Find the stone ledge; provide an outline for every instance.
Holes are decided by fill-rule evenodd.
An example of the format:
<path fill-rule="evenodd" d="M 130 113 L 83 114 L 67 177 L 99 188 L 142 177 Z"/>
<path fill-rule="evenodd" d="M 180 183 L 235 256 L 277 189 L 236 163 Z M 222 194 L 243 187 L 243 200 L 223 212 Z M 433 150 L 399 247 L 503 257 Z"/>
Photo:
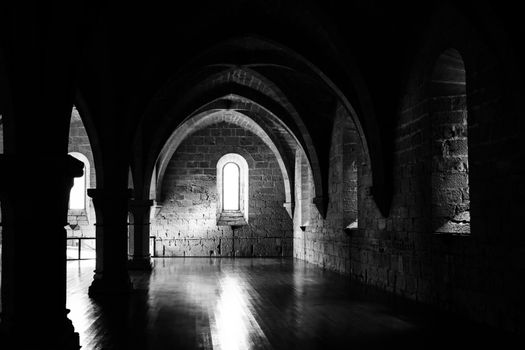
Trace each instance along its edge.
<path fill-rule="evenodd" d="M 226 211 L 222 213 L 221 213 L 218 220 L 217 221 L 217 226 L 244 226 L 248 225 L 248 224 L 245 219 L 243 213 L 240 211 Z"/>

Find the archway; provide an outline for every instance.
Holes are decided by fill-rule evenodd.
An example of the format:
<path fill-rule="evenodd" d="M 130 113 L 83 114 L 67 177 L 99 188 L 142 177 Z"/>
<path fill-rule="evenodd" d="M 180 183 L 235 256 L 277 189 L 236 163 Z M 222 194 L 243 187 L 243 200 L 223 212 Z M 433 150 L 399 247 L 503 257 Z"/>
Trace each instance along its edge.
<path fill-rule="evenodd" d="M 93 259 L 96 257 L 95 220 L 95 212 L 92 199 L 87 194 L 87 189 L 96 187 L 96 180 L 95 157 L 87 131 L 79 112 L 77 108 L 73 106 L 71 117 L 69 132 L 68 153 L 72 156 L 81 161 L 84 165 L 84 173 L 82 177 L 76 178 L 70 193 L 70 200 L 68 208 L 68 225 L 66 225 L 67 239 L 67 260 Z"/>
<path fill-rule="evenodd" d="M 168 140 L 162 150 L 157 161 L 155 169 L 156 174 L 151 180 L 150 188 L 155 188 L 155 200 L 159 201 L 165 172 L 169 161 L 180 144 L 188 135 L 197 130 L 202 129 L 219 121 L 225 121 L 236 125 L 256 135 L 268 146 L 275 156 L 282 174 L 285 191 L 285 200 L 284 205 L 293 203 L 293 190 L 290 177 L 290 170 L 285 163 L 285 150 L 277 145 L 266 130 L 247 115 L 234 111 L 222 112 L 206 111 L 191 117 L 178 127 Z"/>
<path fill-rule="evenodd" d="M 430 97 L 429 103 L 431 136 L 431 176 L 432 204 L 432 231 L 437 233 L 470 234 L 470 206 L 469 183 L 468 134 L 468 121 L 465 65 L 459 52 L 454 49 L 447 49 L 438 58 L 434 66 L 429 87 Z"/>
<path fill-rule="evenodd" d="M 215 111 L 211 113 L 204 113 L 188 119 L 182 126 L 177 129 L 159 158 L 165 165 L 159 165 L 157 169 L 162 168 L 162 182 L 152 179 L 156 184 L 158 208 L 151 221 L 151 232 L 156 238 L 156 256 L 290 256 L 292 246 L 291 238 L 292 222 L 284 204 L 291 195 L 287 169 L 278 150 L 264 130 L 251 119 L 240 113 L 232 111 Z M 223 166 L 236 160 L 239 165 L 240 206 L 238 211 L 222 211 L 223 185 Z"/>
<path fill-rule="evenodd" d="M 211 101 L 218 100 L 229 94 L 235 94 L 254 101 L 258 105 L 266 108 L 280 120 L 296 139 L 304 150 L 312 169 L 312 176 L 315 186 L 315 195 L 314 200 L 316 207 L 324 218 L 326 212 L 329 194 L 327 192 L 328 180 L 329 140 L 331 136 L 335 107 L 339 104 L 347 111 L 348 117 L 353 120 L 365 152 L 363 153 L 371 170 L 370 175 L 372 194 L 383 214 L 388 211 L 388 196 L 383 168 L 382 154 L 379 137 L 372 137 L 374 145 L 369 149 L 369 142 L 365 136 L 365 128 L 370 135 L 377 134 L 369 109 L 359 117 L 346 95 L 330 78 L 314 65 L 290 49 L 273 42 L 255 37 L 244 37 L 228 40 L 205 51 L 184 70 L 184 74 L 173 78 L 160 90 L 143 116 L 141 131 L 138 135 L 145 144 L 145 157 L 139 162 L 144 165 L 145 172 L 134 174 L 138 178 L 144 178 L 144 183 L 139 190 L 143 197 L 150 189 L 150 174 L 153 170 L 157 156 L 174 129 L 181 124 L 186 116 L 200 113 L 202 108 Z M 253 53 L 262 50 L 267 61 L 258 61 L 251 59 L 239 62 L 233 52 L 248 50 L 252 53 L 247 57 L 252 58 L 258 56 Z M 236 103 L 222 99 L 214 108 L 225 109 L 238 108 Z M 149 123 L 157 123 L 160 127 L 148 137 Z M 187 79 L 193 74 L 203 78 L 197 81 Z M 289 168 L 293 168 L 294 151 L 292 154 Z M 366 91 L 361 91 L 352 97 L 366 95 Z M 302 82 L 305 87 L 297 90 L 298 82 Z M 215 57 L 222 57 L 222 62 L 215 62 Z M 362 126 L 363 119 L 367 119 L 366 128 Z M 367 105 L 367 101 L 361 101 L 362 107 Z M 328 120 L 325 124 L 315 120 Z M 235 64 L 224 63 L 233 60 Z M 180 91 L 186 91 L 181 96 Z"/>

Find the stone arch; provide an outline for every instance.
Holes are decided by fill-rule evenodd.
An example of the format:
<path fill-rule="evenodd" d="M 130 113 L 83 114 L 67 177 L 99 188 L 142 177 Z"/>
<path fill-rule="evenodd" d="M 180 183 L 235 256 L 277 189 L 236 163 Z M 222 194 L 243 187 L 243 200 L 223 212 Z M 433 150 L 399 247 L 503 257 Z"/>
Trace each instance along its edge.
<path fill-rule="evenodd" d="M 220 255 L 231 254 L 253 256 L 280 253 L 283 246 L 291 243 L 290 236 L 292 221 L 282 204 L 285 200 L 285 192 L 281 169 L 274 153 L 260 137 L 237 124 L 224 121 L 214 123 L 191 132 L 180 144 L 171 158 L 162 183 L 161 195 L 157 204 L 158 211 L 151 221 L 152 235 L 156 236 L 157 247 L 156 251 L 160 256 L 206 254 Z M 249 187 L 243 194 L 248 195 L 249 211 L 238 212 L 234 211 L 221 213 L 216 212 L 220 202 L 218 186 L 217 165 L 220 158 L 229 153 L 238 154 L 247 160 L 249 172 Z M 285 237 L 282 244 L 275 237 Z M 247 244 L 238 245 L 238 239 L 243 240 Z M 192 242 L 199 242 L 204 245 L 193 246 Z M 265 252 L 261 250 L 263 246 L 270 247 Z"/>
<path fill-rule="evenodd" d="M 358 171 L 369 162 L 364 151 L 360 134 L 352 118 L 349 117 L 345 108 L 341 105 L 339 105 L 336 112 L 336 118 L 334 126 L 333 144 L 332 147 L 335 155 L 340 160 L 331 166 L 337 167 L 339 163 L 341 167 L 337 171 L 341 185 L 341 196 L 343 220 L 342 226 L 346 229 L 357 229 L 358 225 L 359 207 L 359 199 L 362 195 L 359 190 L 360 185 L 363 181 L 364 171 Z"/>
<path fill-rule="evenodd" d="M 370 191 L 382 214 L 387 217 L 390 204 L 390 194 L 386 171 L 384 167 L 383 153 L 379 129 L 375 119 L 374 110 L 368 90 L 354 61 L 348 52 L 337 52 L 339 58 L 343 58 L 347 61 L 340 70 L 336 70 L 338 74 L 334 75 L 329 74 L 330 67 L 323 67 L 324 70 L 291 48 L 269 39 L 258 36 L 233 37 L 225 42 L 230 44 L 239 41 L 245 41 L 251 39 L 260 44 L 277 48 L 291 57 L 297 65 L 288 69 L 309 73 L 334 95 L 346 111 L 347 116 L 355 127 L 359 135 L 359 139 L 365 160 L 370 165 L 372 186 Z M 328 164 L 319 164 L 324 158 L 328 159 L 328 154 L 320 155 L 320 151 L 310 136 L 307 126 L 302 123 L 298 123 L 299 128 L 298 132 L 304 139 L 303 147 L 313 172 L 315 195 L 314 201 L 321 215 L 325 216 L 328 203 Z M 284 103 L 287 107 L 291 107 L 290 113 L 294 118 L 301 119 L 292 102 L 285 98 Z M 337 77 L 341 75 L 341 71 L 349 78 L 351 87 L 338 83 Z M 286 96 L 282 90 L 275 84 L 278 94 Z M 261 81 L 271 81 L 263 76 L 259 75 Z M 352 104 L 356 104 L 360 107 L 359 114 Z M 279 61 L 271 62 L 277 65 L 284 64 Z M 355 98 L 351 101 L 350 96 Z"/>
<path fill-rule="evenodd" d="M 224 210 L 224 200 L 225 202 L 224 194 L 224 176 L 223 171 L 225 166 L 229 163 L 235 164 L 239 170 L 239 206 L 238 211 L 242 213 L 247 223 L 249 219 L 249 168 L 248 163 L 244 157 L 237 153 L 231 153 L 231 152 L 221 156 L 218 160 L 215 165 L 217 169 L 217 183 L 218 203 L 217 210 L 218 216 L 222 214 Z"/>
<path fill-rule="evenodd" d="M 431 157 L 431 210 L 432 232 L 441 233 L 470 234 L 470 211 L 468 141 L 468 120 L 465 65 L 461 56 L 457 50 L 449 48 L 440 55 L 434 65 L 430 82 L 428 87 L 429 93 L 429 114 L 432 144 L 430 153 Z"/>
<path fill-rule="evenodd" d="M 282 120 L 287 114 L 293 135 L 299 139 L 312 167 L 316 195 L 315 202 L 320 213 L 325 216 L 328 203 L 328 170 L 327 157 L 328 151 L 324 145 L 323 138 L 329 139 L 331 130 L 327 127 L 315 141 L 310 136 L 310 130 L 315 129 L 315 125 L 306 125 L 298 113 L 290 113 L 290 108 L 295 108 L 296 101 L 290 101 L 280 98 L 278 102 L 274 100 L 276 91 L 263 88 L 250 87 L 244 78 L 239 77 L 239 67 L 245 72 L 264 64 L 274 67 L 279 67 L 302 77 L 323 90 L 329 91 L 333 98 L 340 100 L 357 126 L 371 167 L 373 184 L 372 193 L 383 213 L 388 212 L 388 199 L 382 154 L 381 140 L 367 93 L 362 80 L 353 87 L 345 86 L 340 88 L 323 71 L 291 49 L 264 38 L 252 36 L 244 36 L 225 40 L 198 55 L 177 77 L 173 77 L 159 92 L 143 115 L 142 122 L 146 123 L 149 118 L 157 118 L 161 115 L 165 124 L 181 115 L 189 115 L 209 101 L 229 93 L 235 93 L 254 100 L 260 105 L 269 109 Z M 247 50 L 246 42 L 250 42 L 250 50 L 264 47 L 266 51 L 263 57 L 269 61 L 261 64 L 249 60 L 255 55 L 243 55 L 244 62 L 238 62 L 238 56 L 231 54 L 237 50 Z M 223 91 L 210 95 L 205 85 L 207 80 L 213 80 L 212 76 L 218 77 L 215 84 L 224 87 Z M 361 121 L 347 96 L 359 96 L 359 104 L 365 115 Z M 155 137 L 153 142 L 161 142 L 160 146 L 148 147 L 151 154 L 145 158 L 154 158 L 163 144 L 162 137 Z M 207 74 L 207 78 L 199 78 L 202 92 L 192 89 L 195 85 L 195 74 L 200 77 Z M 213 57 L 217 50 L 228 50 L 232 63 L 228 63 L 228 53 L 220 52 L 214 57 L 221 57 L 221 62 L 215 62 Z M 266 85 L 270 82 L 280 90 L 281 86 L 275 83 L 265 75 L 259 74 L 267 79 L 257 79 Z M 145 182 L 143 192 L 149 191 L 149 174 L 144 174 Z M 168 106 L 172 96 L 181 102 L 177 107 Z M 188 91 L 185 96 L 175 95 L 176 91 Z M 357 95 L 348 90 L 354 88 L 360 90 Z M 149 172 L 153 165 L 147 164 L 144 168 Z M 223 70 L 232 72 L 224 77 Z M 282 93 L 285 98 L 288 91 L 282 89 Z M 369 138 L 374 145 L 369 145 Z"/>
<path fill-rule="evenodd" d="M 163 148 L 157 160 L 156 173 L 156 178 L 152 177 L 151 181 L 155 181 L 156 185 L 156 199 L 159 200 L 162 189 L 162 184 L 164 176 L 168 163 L 180 144 L 187 136 L 196 131 L 217 122 L 224 121 L 237 125 L 257 135 L 271 150 L 274 154 L 281 170 L 284 183 L 286 203 L 292 203 L 293 199 L 293 186 L 291 176 L 283 160 L 282 154 L 272 141 L 267 133 L 256 123 L 250 118 L 243 114 L 233 111 L 218 111 L 214 112 L 205 112 L 189 118 L 173 132 Z"/>
<path fill-rule="evenodd" d="M 321 170 L 314 145 L 309 137 L 306 138 L 306 143 L 297 132 L 297 128 L 290 124 L 290 119 L 287 124 L 278 115 L 283 117 L 289 115 L 289 111 L 279 104 L 259 92 L 228 83 L 225 85 L 219 86 L 195 101 L 181 111 L 173 108 L 165 114 L 163 122 L 164 127 L 158 130 L 171 130 L 176 115 L 195 115 L 210 109 L 222 110 L 235 109 L 254 120 L 255 120 L 257 112 L 262 112 L 269 118 L 257 118 L 262 121 L 267 121 L 272 120 L 273 125 L 278 127 L 281 134 L 291 135 L 289 143 L 297 144 L 309 151 L 305 151 L 310 162 L 314 172 L 318 175 L 314 178 L 320 180 L 316 182 L 317 189 L 317 193 L 322 193 L 321 182 Z M 144 177 L 145 181 L 142 191 L 146 194 L 150 187 L 150 183 L 149 179 L 153 170 L 155 162 L 160 151 L 156 151 L 165 145 L 166 140 L 161 145 L 159 140 L 169 139 L 171 134 L 167 136 L 159 135 L 154 138 L 156 143 L 149 151 L 146 161 Z M 293 158 L 293 152 L 282 152 L 281 157 L 284 159 L 289 158 Z M 273 134 L 263 122 L 257 123 L 266 130 L 268 135 L 272 136 Z M 292 163 L 289 159 L 288 172 L 291 173 L 293 168 Z M 232 96 L 236 96 L 237 101 L 232 103 Z M 271 137 L 278 148 L 280 148 L 274 137 Z M 242 99 L 245 102 L 238 102 Z"/>
<path fill-rule="evenodd" d="M 402 116 L 399 122 L 401 134 L 415 121 L 405 118 L 403 114 L 413 116 L 416 111 L 424 121 L 429 132 L 421 134 L 422 140 L 432 140 L 429 112 L 432 106 L 428 99 L 432 96 L 432 78 L 435 68 L 435 64 L 443 53 L 452 48 L 458 52 L 464 67 L 465 92 L 466 96 L 465 110 L 468 110 L 468 158 L 469 204 L 471 221 L 470 232 L 486 232 L 482 227 L 476 227 L 480 221 L 473 218 L 480 215 L 479 208 L 493 200 L 484 195 L 483 184 L 487 174 L 498 170 L 491 165 L 499 160 L 498 152 L 492 152 L 489 158 L 483 148 L 483 135 L 495 129 L 490 120 L 496 111 L 510 111 L 516 102 L 505 95 L 504 81 L 510 81 L 508 67 L 503 66 L 498 58 L 501 53 L 487 38 L 482 36 L 480 28 L 458 12 L 456 8 L 450 5 L 443 5 L 434 13 L 423 36 L 410 73 L 407 77 L 407 95 L 412 98 L 402 101 Z M 426 181 L 418 185 L 422 194 L 425 211 L 426 231 L 436 232 L 437 222 L 433 223 L 432 196 L 432 164 L 428 160 L 424 170 Z M 507 123 L 516 125 L 513 129 L 518 133 L 519 120 L 516 115 L 502 113 L 500 117 L 504 117 Z M 506 143 L 503 138 L 499 140 L 493 137 L 494 145 Z M 432 153 L 431 145 L 427 145 L 427 153 L 429 160 Z"/>
<path fill-rule="evenodd" d="M 234 153 L 238 154 L 243 157 L 246 162 L 247 162 L 248 168 L 254 168 L 255 164 L 255 160 L 253 158 L 251 154 L 244 149 L 240 147 L 234 146 L 235 147 L 231 147 L 231 151 L 226 151 L 217 153 L 211 160 L 211 164 L 216 165 L 220 159 L 221 158 L 228 153 Z"/>
<path fill-rule="evenodd" d="M 89 143 L 93 157 L 92 163 L 91 165 L 94 170 L 94 174 L 92 174 L 93 183 L 91 183 L 91 187 L 96 187 L 103 188 L 104 176 L 101 176 L 104 172 L 102 157 L 102 151 L 100 145 L 100 138 L 97 129 L 94 124 L 94 119 L 91 113 L 90 109 L 81 92 L 77 90 L 75 96 L 75 101 L 74 106 L 76 109 L 86 131 L 89 141 Z"/>
<path fill-rule="evenodd" d="M 94 236 L 95 232 L 95 210 L 92 198 L 87 195 L 87 191 L 92 188 L 97 188 L 97 182 L 102 181 L 100 175 L 99 164 L 101 167 L 100 156 L 100 150 L 98 142 L 97 133 L 93 126 L 93 122 L 88 109 L 83 99 L 77 90 L 73 107 L 72 108 L 69 126 L 69 133 L 68 152 L 85 164 L 84 171 L 86 182 L 85 207 L 82 209 L 74 209 L 68 208 L 68 225 L 66 229 L 68 236 L 76 236 L 89 237 Z M 67 241 L 72 243 L 75 241 Z"/>
<path fill-rule="evenodd" d="M 87 184 L 87 188 L 95 188 L 97 184 L 97 168 L 95 164 L 99 150 L 97 145 L 93 143 L 93 139 L 90 133 L 89 129 L 86 125 L 85 121 L 88 121 L 89 117 L 83 117 L 77 106 L 73 104 L 70 123 L 68 153 L 76 153 L 81 155 L 87 159 L 85 160 L 89 163 L 88 176 L 89 180 Z M 86 145 L 84 142 L 82 128 L 86 131 L 88 142 Z M 72 128 L 76 122 L 77 126 L 73 132 Z M 81 125 L 77 125 L 79 121 Z M 73 136 L 71 132 L 75 133 Z M 77 141 L 73 139 L 78 138 Z"/>

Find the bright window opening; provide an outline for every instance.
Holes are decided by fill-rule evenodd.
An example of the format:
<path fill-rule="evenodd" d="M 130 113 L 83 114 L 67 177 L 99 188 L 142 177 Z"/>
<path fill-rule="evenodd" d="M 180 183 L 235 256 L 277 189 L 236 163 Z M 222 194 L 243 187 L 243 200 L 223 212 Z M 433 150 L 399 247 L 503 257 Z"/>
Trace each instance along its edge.
<path fill-rule="evenodd" d="M 239 226 L 247 224 L 249 215 L 248 210 L 249 183 L 248 164 L 244 158 L 240 155 L 235 153 L 229 153 L 222 156 L 217 162 L 216 168 L 217 170 L 217 192 L 218 196 L 217 209 L 217 223 L 224 226 L 231 225 Z"/>
<path fill-rule="evenodd" d="M 82 210 L 86 209 L 86 190 L 88 185 L 86 176 L 90 173 L 89 161 L 83 154 L 76 152 L 70 152 L 69 155 L 83 162 L 84 164 L 84 168 L 83 175 L 80 177 L 74 178 L 74 182 L 70 192 L 69 205 L 69 210 Z"/>
<path fill-rule="evenodd" d="M 86 189 L 85 182 L 86 184 L 85 174 L 80 177 L 74 179 L 74 184 L 72 188 L 70 193 L 70 197 L 69 208 L 72 209 L 85 209 L 85 197 Z"/>
<path fill-rule="evenodd" d="M 229 162 L 223 168 L 223 210 L 240 210 L 240 185 L 239 187 L 240 179 L 240 170 L 238 166 L 234 163 Z"/>

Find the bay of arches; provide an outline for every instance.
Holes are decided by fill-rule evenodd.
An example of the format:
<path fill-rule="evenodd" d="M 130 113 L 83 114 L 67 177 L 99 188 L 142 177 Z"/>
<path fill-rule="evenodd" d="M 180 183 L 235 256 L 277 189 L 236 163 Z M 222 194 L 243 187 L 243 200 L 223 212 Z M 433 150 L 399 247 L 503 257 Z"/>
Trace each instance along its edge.
<path fill-rule="evenodd" d="M 249 80 L 238 78 L 246 74 L 254 85 L 248 88 L 258 91 L 243 95 L 238 91 L 224 95 L 199 107 L 173 129 L 159 123 L 158 129 L 169 130 L 175 137 L 162 139 L 165 147 L 153 148 L 151 159 L 138 159 L 141 155 L 149 153 L 150 149 L 133 152 L 129 167 L 128 237 L 127 258 L 131 261 L 138 257 L 148 261 L 151 256 L 173 257 L 177 256 L 266 257 L 319 256 L 328 249 L 328 245 L 312 247 L 313 235 L 327 230 L 343 242 L 349 240 L 344 228 L 358 228 L 360 193 L 372 183 L 371 164 L 360 125 L 356 124 L 347 102 L 338 102 L 336 111 L 328 116 L 330 126 L 322 129 L 330 147 L 319 147 L 311 137 L 309 129 L 284 93 L 268 78 L 250 68 L 228 69 L 223 74 L 237 84 Z M 105 229 L 100 211 L 95 205 L 97 192 L 105 195 L 102 182 L 109 177 L 102 172 L 101 149 L 98 143 L 92 142 L 94 133 L 92 121 L 74 107 L 71 114 L 69 134 L 68 154 L 84 163 L 84 174 L 73 180 L 67 211 L 66 240 L 66 255 L 68 259 L 96 259 L 97 270 L 91 287 L 95 286 L 106 264 L 119 264 L 110 258 L 117 247 L 114 242 L 102 244 L 108 235 L 99 234 Z M 323 88 L 316 88 L 325 95 L 330 88 L 317 81 Z M 151 146 L 142 140 L 134 144 Z M 140 238 L 133 235 L 140 226 Z M 349 256 L 339 256 L 340 260 L 348 260 Z M 337 101 L 337 97 L 331 96 L 329 101 Z M 141 204 L 145 210 L 137 211 Z"/>

